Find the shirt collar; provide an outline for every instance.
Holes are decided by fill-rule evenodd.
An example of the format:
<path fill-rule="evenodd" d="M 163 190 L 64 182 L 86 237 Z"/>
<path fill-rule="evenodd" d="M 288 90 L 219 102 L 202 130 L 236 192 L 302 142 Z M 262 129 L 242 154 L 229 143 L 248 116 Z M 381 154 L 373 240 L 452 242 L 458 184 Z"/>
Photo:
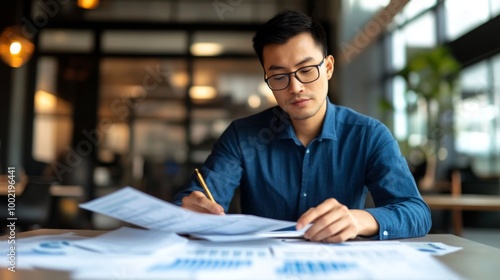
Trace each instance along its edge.
<path fill-rule="evenodd" d="M 317 138 L 318 141 L 322 141 L 324 139 L 328 139 L 337 140 L 335 128 L 336 109 L 334 103 L 333 105 L 328 98 L 326 99 L 327 105 L 326 115 L 324 120 L 322 129 L 320 133 Z M 283 123 L 285 125 L 284 129 L 283 129 L 278 132 L 277 139 L 293 139 L 298 141 L 295 134 L 289 115 L 280 108 L 278 107 L 282 117 Z M 287 118 L 283 118 L 284 115 Z"/>
<path fill-rule="evenodd" d="M 336 131 L 335 121 L 336 119 L 336 108 L 334 104 L 330 102 L 330 101 L 327 97 L 327 109 L 325 118 L 323 124 L 322 130 L 319 136 L 317 137 L 320 142 L 323 139 L 328 139 L 337 140 Z"/>

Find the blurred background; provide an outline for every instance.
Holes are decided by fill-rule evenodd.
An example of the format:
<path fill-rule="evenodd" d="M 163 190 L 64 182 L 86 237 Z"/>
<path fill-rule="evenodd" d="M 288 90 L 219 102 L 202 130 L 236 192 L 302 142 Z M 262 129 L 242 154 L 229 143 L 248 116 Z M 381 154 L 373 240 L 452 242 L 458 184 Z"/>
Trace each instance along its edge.
<path fill-rule="evenodd" d="M 258 26 L 280 11 L 287 9 L 301 10 L 321 21 L 327 32 L 330 52 L 336 59 L 335 73 L 330 83 L 329 97 L 336 104 L 347 106 L 384 122 L 398 140 L 422 194 L 456 194 L 452 178 L 459 179 L 459 194 L 481 194 L 500 201 L 500 1 L 494 0 L 288 0 L 13 0 L 0 3 L 0 116 L 0 156 L 2 224 L 6 223 L 9 178 L 16 181 L 16 205 L 20 231 L 40 227 L 112 229 L 120 225 L 118 221 L 77 209 L 79 204 L 129 185 L 167 201 L 171 199 L 208 155 L 213 144 L 232 120 L 252 114 L 276 105 L 271 92 L 264 82 L 262 69 L 253 51 L 251 39 Z M 463 224 L 463 236 L 500 247 L 500 211 L 462 211 L 459 218 Z M 453 232 L 454 211 L 434 209 L 432 232 Z M 230 211 L 239 212 L 236 202 Z"/>

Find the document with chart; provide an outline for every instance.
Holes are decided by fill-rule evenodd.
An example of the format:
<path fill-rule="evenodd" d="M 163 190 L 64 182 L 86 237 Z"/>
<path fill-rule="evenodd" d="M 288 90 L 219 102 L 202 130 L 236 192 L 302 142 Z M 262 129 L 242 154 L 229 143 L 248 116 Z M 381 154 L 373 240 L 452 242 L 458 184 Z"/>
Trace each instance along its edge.
<path fill-rule="evenodd" d="M 394 243 L 365 246 L 361 245 L 351 246 L 344 244 L 325 244 L 309 242 L 297 242 L 275 245 L 253 243 L 250 247 L 240 243 L 233 244 L 192 241 L 182 254 L 174 255 L 151 262 L 136 271 L 136 277 L 143 276 L 148 279 L 252 279 L 384 279 L 462 279 L 461 277 L 440 263 L 431 256 L 414 249 L 401 243 Z"/>
<path fill-rule="evenodd" d="M 216 243 L 204 240 L 190 240 L 152 230 L 122 228 L 94 237 L 80 236 L 70 233 L 57 235 L 22 238 L 18 239 L 20 247 L 18 251 L 19 259 L 18 268 L 28 269 L 32 268 L 67 271 L 73 280 L 106 279 L 156 279 L 160 280 L 209 279 L 247 280 L 262 279 L 298 279 L 381 279 L 463 279 L 428 253 L 423 252 L 401 242 L 347 242 L 339 244 L 328 244 L 295 240 L 290 242 L 279 239 L 264 239 L 249 241 Z M 5 255 L 9 245 L 6 240 L 0 243 L 0 252 Z M 0 267 L 5 266 L 7 262 L 0 262 Z"/>
<path fill-rule="evenodd" d="M 249 215 L 229 214 L 225 215 L 217 215 L 197 213 L 159 199 L 139 191 L 131 187 L 126 187 L 115 192 L 86 203 L 80 204 L 81 209 L 82 208 L 149 229 L 161 230 L 183 234 L 212 235 L 244 235 L 261 233 L 295 226 L 296 222 L 285 221 L 266 218 Z"/>

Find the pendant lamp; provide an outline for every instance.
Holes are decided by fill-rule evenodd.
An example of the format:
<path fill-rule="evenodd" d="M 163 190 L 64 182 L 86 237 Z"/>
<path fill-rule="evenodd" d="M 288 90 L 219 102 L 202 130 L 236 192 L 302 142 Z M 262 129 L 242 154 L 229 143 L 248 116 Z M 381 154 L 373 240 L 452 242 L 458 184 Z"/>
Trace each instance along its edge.
<path fill-rule="evenodd" d="M 21 28 L 17 26 L 11 26 L 13 27 L 8 27 L 1 33 L 0 38 L 0 56 L 3 61 L 10 66 L 14 68 L 18 68 L 27 62 L 31 57 L 34 51 L 34 44 L 25 36 L 24 36 Z"/>
<path fill-rule="evenodd" d="M 98 0 L 78 0 L 77 4 L 78 6 L 79 7 L 85 9 L 94 9 L 98 7 L 100 1 Z"/>

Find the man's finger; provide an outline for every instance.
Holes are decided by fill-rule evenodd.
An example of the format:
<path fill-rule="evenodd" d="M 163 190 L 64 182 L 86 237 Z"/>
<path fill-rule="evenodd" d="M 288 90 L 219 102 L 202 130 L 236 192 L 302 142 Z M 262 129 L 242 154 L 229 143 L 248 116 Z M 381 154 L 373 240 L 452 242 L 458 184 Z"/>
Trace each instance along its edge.
<path fill-rule="evenodd" d="M 319 233 L 326 229 L 330 228 L 331 229 L 333 235 L 334 227 L 337 226 L 333 224 L 337 223 L 341 218 L 341 217 L 338 212 L 334 211 L 330 211 L 315 219 L 315 221 L 314 225 L 305 232 L 304 237 L 315 241 L 319 241 L 325 238 L 326 237 L 318 238 L 318 233 Z"/>
<path fill-rule="evenodd" d="M 321 224 L 319 228 L 314 228 L 314 232 L 310 232 L 309 238 L 314 241 L 322 241 L 331 237 L 334 237 L 348 230 L 350 226 L 349 220 L 343 219 L 339 216 L 340 217 L 329 217 L 329 219 L 325 219 L 328 224 Z M 328 216 L 333 216 L 332 214 Z"/>
<path fill-rule="evenodd" d="M 320 217 L 329 212 L 338 205 L 341 205 L 335 199 L 331 198 L 326 200 L 322 203 L 315 207 L 309 209 L 298 219 L 297 224 L 297 230 L 301 229 L 310 223 L 314 222 Z"/>
<path fill-rule="evenodd" d="M 183 202 L 182 206 L 189 209 L 197 212 L 215 214 L 220 214 L 218 215 L 224 214 L 224 210 L 222 206 L 209 200 L 202 192 L 198 191 L 193 191 L 190 195 L 183 198 Z"/>

